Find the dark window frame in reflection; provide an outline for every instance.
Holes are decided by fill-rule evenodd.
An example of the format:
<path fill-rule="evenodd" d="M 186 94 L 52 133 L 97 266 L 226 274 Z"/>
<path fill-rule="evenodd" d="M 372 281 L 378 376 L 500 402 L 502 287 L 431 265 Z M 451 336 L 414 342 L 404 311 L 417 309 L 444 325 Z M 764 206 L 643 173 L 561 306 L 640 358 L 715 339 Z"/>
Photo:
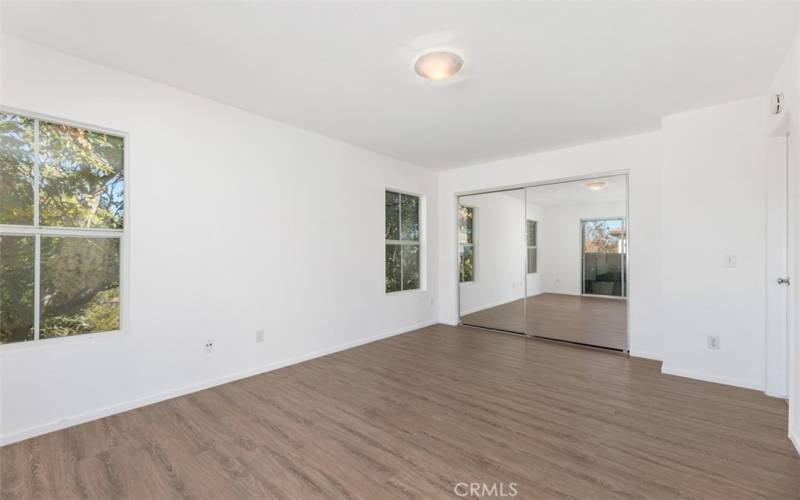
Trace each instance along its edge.
<path fill-rule="evenodd" d="M 423 289 L 422 282 L 422 196 L 390 189 L 385 189 L 385 294 Z M 412 207 L 413 212 L 408 211 L 408 207 Z M 408 218 L 409 213 L 413 214 Z M 406 210 L 404 215 L 404 206 Z"/>
<path fill-rule="evenodd" d="M 26 171 L 26 159 L 34 161 L 29 177 L 17 175 L 2 186 L 3 192 L 31 191 L 30 220 L 18 218 L 18 204 L 0 204 L 0 237 L 10 242 L 15 238 L 26 238 L 33 242 L 33 251 L 20 258 L 8 252 L 2 264 L 4 289 L 11 285 L 14 289 L 0 298 L 3 302 L 0 323 L 0 344 L 11 344 L 24 341 L 35 342 L 87 334 L 122 332 L 125 308 L 124 257 L 126 248 L 127 188 L 125 177 L 128 155 L 126 134 L 27 113 L 1 112 L 0 117 L 0 139 L 4 147 L 12 143 L 31 154 L 3 154 L 3 171 Z M 11 328 L 21 331 L 25 325 L 9 325 L 9 320 L 20 315 L 33 315 L 31 335 L 12 335 Z M 23 283 L 10 283 L 9 271 L 26 266 L 34 268 L 34 276 Z M 25 144 L 19 145 L 23 134 L 17 132 L 20 123 L 34 124 L 32 133 L 24 134 Z M 20 291 L 24 287 L 32 288 L 34 297 L 25 302 Z M 56 329 L 50 313 L 57 313 L 59 325 Z"/>

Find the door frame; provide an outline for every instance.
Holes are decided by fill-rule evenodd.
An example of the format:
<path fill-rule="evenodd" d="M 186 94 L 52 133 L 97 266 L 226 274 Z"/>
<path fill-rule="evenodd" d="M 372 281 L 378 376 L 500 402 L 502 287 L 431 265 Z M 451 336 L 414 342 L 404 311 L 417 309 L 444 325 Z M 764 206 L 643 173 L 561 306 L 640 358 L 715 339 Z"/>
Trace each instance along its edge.
<path fill-rule="evenodd" d="M 786 169 L 786 204 L 785 208 L 786 214 L 786 264 L 785 274 L 789 277 L 791 282 L 786 291 L 786 325 L 785 338 L 780 346 L 772 345 L 773 340 L 769 330 L 769 294 L 766 294 L 765 311 L 764 366 L 764 391 L 768 396 L 787 398 L 792 394 L 797 372 L 795 354 L 797 312 L 796 308 L 797 268 L 799 264 L 796 259 L 797 232 L 796 225 L 800 221 L 796 220 L 797 214 L 795 186 L 797 182 L 798 168 L 796 155 L 793 142 L 798 139 L 792 134 L 789 113 L 784 113 L 776 123 L 773 129 L 766 138 L 768 142 L 775 139 L 784 139 L 784 149 L 785 159 L 782 166 Z M 785 349 L 784 391 L 775 391 L 775 383 L 770 383 L 768 368 L 771 362 L 770 355 L 777 348 Z M 777 277 L 770 274 L 770 263 L 768 259 L 765 268 L 766 287 L 776 286 L 775 281 Z M 770 260 L 770 238 L 768 234 L 765 244 L 766 257 Z M 764 199 L 767 204 L 771 191 L 768 183 Z M 769 176 L 770 163 L 765 163 L 766 172 Z M 764 217 L 769 217 L 769 205 Z M 764 219 L 767 228 L 768 219 Z M 764 162 L 769 162 L 769 155 Z"/>

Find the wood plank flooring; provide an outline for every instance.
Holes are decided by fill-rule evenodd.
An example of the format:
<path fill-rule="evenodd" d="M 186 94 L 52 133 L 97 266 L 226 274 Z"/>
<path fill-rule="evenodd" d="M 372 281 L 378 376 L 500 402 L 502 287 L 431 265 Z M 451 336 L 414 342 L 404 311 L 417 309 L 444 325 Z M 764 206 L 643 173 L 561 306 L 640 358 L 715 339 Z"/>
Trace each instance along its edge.
<path fill-rule="evenodd" d="M 798 497 L 800 462 L 786 436 L 786 403 L 757 392 L 660 374 L 658 363 L 617 354 L 465 328 L 437 325 L 332 355 L 10 445 L 0 449 L 1 498 L 219 498 L 230 499 L 267 498 L 294 499 L 331 498 L 455 498 L 456 483 L 516 484 L 517 498 L 790 499 Z"/>
<path fill-rule="evenodd" d="M 514 301 L 466 315 L 461 320 L 466 324 L 534 335 L 542 337 L 622 350 L 627 349 L 627 300 L 549 293 L 545 293 L 527 298 L 527 323 L 523 299 Z"/>

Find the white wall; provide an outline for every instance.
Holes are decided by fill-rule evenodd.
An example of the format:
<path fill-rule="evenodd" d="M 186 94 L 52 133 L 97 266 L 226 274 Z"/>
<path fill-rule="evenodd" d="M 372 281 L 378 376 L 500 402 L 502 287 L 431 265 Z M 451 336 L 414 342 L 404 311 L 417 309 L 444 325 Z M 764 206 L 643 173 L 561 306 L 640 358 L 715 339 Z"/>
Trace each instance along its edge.
<path fill-rule="evenodd" d="M 484 189 L 513 186 L 542 181 L 624 170 L 629 170 L 630 242 L 630 317 L 631 351 L 634 355 L 659 359 L 661 355 L 660 305 L 660 288 L 654 285 L 660 278 L 661 255 L 660 234 L 660 191 L 658 186 L 661 163 L 660 133 L 649 133 L 635 136 L 487 163 L 442 172 L 439 177 L 439 320 L 454 325 L 458 320 L 455 268 L 456 228 L 455 198 L 457 194 Z"/>
<path fill-rule="evenodd" d="M 435 320 L 437 238 L 426 240 L 427 291 L 384 294 L 384 188 L 388 186 L 424 195 L 427 211 L 425 233 L 435 236 L 438 212 L 435 174 L 428 171 L 136 77 L 96 65 L 11 38 L 4 38 L 2 75 L 3 105 L 130 133 L 130 162 L 126 168 L 130 240 L 129 331 L 122 335 L 88 336 L 37 344 L 2 346 L 0 433 L 6 442 L 268 369 L 331 350 L 427 324 Z M 206 355 L 202 345 L 207 338 L 216 338 L 216 352 Z M 266 329 L 266 342 L 255 344 L 255 329 Z"/>
<path fill-rule="evenodd" d="M 582 294 L 581 231 L 580 223 L 582 219 L 612 217 L 626 217 L 626 201 L 618 202 L 577 204 L 563 205 L 549 205 L 544 208 L 544 222 L 541 227 L 540 258 L 541 290 L 546 293 L 559 293 L 577 295 Z M 535 192 L 534 188 L 529 192 Z"/>
<path fill-rule="evenodd" d="M 513 192 L 498 192 L 462 197 L 461 204 L 475 208 L 475 222 L 476 278 L 474 282 L 460 283 L 461 291 L 461 313 L 465 315 L 484 309 L 523 298 L 524 294 L 525 224 L 525 204 L 523 191 Z"/>
<path fill-rule="evenodd" d="M 665 244 L 661 270 L 664 350 L 663 371 L 687 376 L 759 389 L 764 388 L 765 310 L 765 158 L 767 102 L 764 98 L 754 98 L 664 117 L 662 131 L 664 162 L 661 179 L 662 221 L 662 240 Z M 720 350 L 707 349 L 707 335 L 720 336 Z M 726 255 L 736 255 L 736 268 L 725 267 Z"/>

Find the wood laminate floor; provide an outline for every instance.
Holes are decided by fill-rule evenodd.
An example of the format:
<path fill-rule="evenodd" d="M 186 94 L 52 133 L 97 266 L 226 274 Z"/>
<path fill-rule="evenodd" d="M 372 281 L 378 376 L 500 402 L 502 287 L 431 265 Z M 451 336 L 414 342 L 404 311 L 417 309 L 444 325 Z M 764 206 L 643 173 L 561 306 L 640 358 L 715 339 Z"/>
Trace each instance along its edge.
<path fill-rule="evenodd" d="M 0 448 L 1 498 L 222 498 L 226 499 L 271 498 L 294 499 L 329 498 L 455 498 L 454 487 L 460 482 L 515 486 L 517 498 L 616 499 L 708 499 L 797 498 L 800 464 L 787 437 L 787 404 L 757 392 L 660 374 L 658 363 L 600 351 L 465 328 L 437 325 L 257 376 L 95 421 Z"/>
<path fill-rule="evenodd" d="M 527 298 L 527 329 L 526 320 L 525 305 L 521 299 L 466 315 L 461 320 L 465 324 L 521 333 L 559 340 L 623 350 L 627 349 L 627 300 L 598 297 L 578 296 L 563 294 L 546 293 Z"/>

